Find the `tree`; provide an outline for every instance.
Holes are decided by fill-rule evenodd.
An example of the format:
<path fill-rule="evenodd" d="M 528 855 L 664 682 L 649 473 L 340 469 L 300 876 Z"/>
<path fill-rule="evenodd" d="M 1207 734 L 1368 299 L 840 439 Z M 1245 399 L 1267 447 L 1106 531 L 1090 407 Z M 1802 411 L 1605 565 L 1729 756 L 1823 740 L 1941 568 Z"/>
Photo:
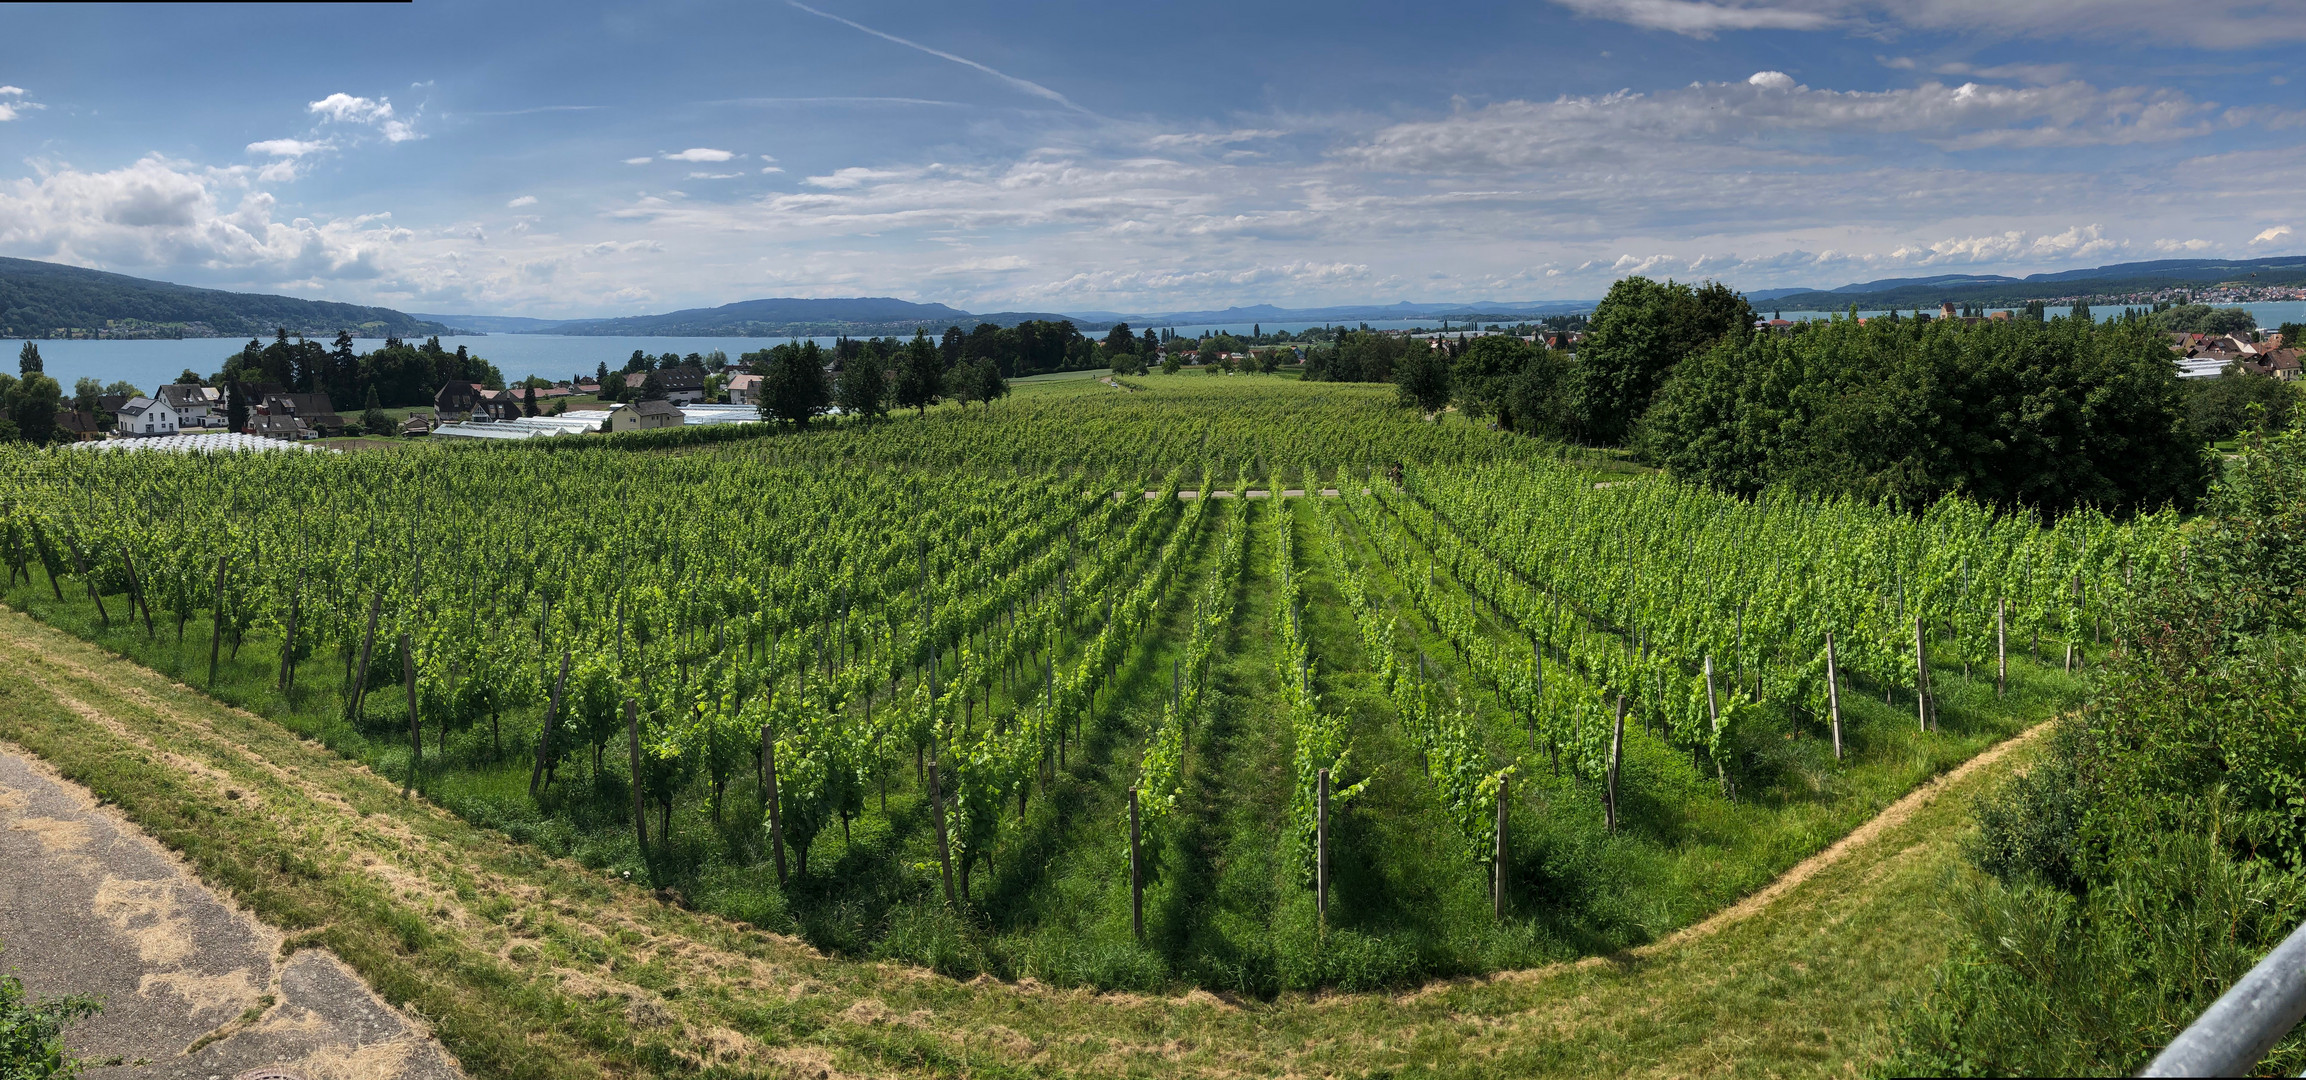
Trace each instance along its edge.
<path fill-rule="evenodd" d="M 1119 357 L 1135 354 L 1136 350 L 1136 339 L 1126 322 L 1114 324 L 1105 337 L 1103 344 L 1108 354 L 1116 365 L 1120 365 Z"/>
<path fill-rule="evenodd" d="M 790 343 L 771 349 L 768 369 L 763 380 L 760 410 L 765 419 L 781 420 L 805 429 L 810 419 L 823 413 L 831 405 L 831 394 L 825 380 L 823 350 L 811 339 L 797 344 Z"/>
<path fill-rule="evenodd" d="M 95 412 L 98 408 L 98 400 L 104 393 L 104 387 L 100 380 L 91 377 L 83 376 L 76 380 L 71 405 L 74 409 Z"/>
<path fill-rule="evenodd" d="M 229 431 L 237 433 L 243 431 L 247 425 L 249 416 L 248 407 L 240 381 L 236 378 L 227 381 L 225 388 L 225 396 L 227 408 L 227 426 Z"/>
<path fill-rule="evenodd" d="M 1451 392 L 1450 359 L 1437 348 L 1412 348 L 1404 359 L 1395 366 L 1394 372 L 1399 404 L 1404 407 L 1413 407 L 1430 415 L 1439 413 L 1449 403 Z"/>
<path fill-rule="evenodd" d="M 1535 360 L 1539 350 L 1516 336 L 1499 334 L 1481 337 L 1470 342 L 1456 360 L 1452 374 L 1452 389 L 1462 411 L 1474 418 L 1495 415 L 1502 430 L 1515 431 L 1515 391 L 1524 368 Z"/>
<path fill-rule="evenodd" d="M 620 371 L 608 372 L 602 380 L 599 396 L 603 401 L 617 402 L 624 400 L 627 391 L 626 374 Z"/>
<path fill-rule="evenodd" d="M 367 390 L 362 417 L 362 427 L 369 435 L 382 435 L 389 434 L 393 427 L 392 419 L 382 409 L 377 391 L 373 385 Z"/>
<path fill-rule="evenodd" d="M 844 414 L 871 419 L 885 416 L 888 410 L 889 385 L 879 357 L 868 350 L 844 362 L 835 383 L 835 402 Z"/>
<path fill-rule="evenodd" d="M 1954 320 L 1813 323 L 1801 333 L 1722 341 L 1678 369 L 1641 426 L 1638 444 L 1646 456 L 1684 479 L 1747 496 L 1780 484 L 1802 492 L 1880 500 L 1920 508 L 1951 492 L 2007 507 L 2032 507 L 2054 515 L 2085 505 L 2120 513 L 2166 505 L 2188 508 L 2201 496 L 2211 476 L 2211 461 L 2186 418 L 2182 391 L 2164 339 L 2143 323 L 1995 320 L 1968 325 Z"/>
<path fill-rule="evenodd" d="M 997 365 L 989 359 L 981 359 L 974 365 L 970 379 L 973 396 L 989 409 L 991 402 L 1010 394 L 1010 386 Z"/>
<path fill-rule="evenodd" d="M 39 372 L 37 368 L 19 381 L 10 395 L 8 413 L 18 439 L 36 445 L 46 445 L 57 437 L 56 416 L 62 402 L 62 389 L 55 380 Z"/>
<path fill-rule="evenodd" d="M 1579 345 L 1574 409 L 1581 437 L 1597 445 L 1618 445 L 1626 442 L 1657 391 L 1681 360 L 1725 338 L 1740 341 L 1750 335 L 1753 313 L 1741 296 L 1716 282 L 1699 289 L 1670 281 L 1661 284 L 1636 275 L 1616 282 L 1590 318 L 1590 330 Z"/>
<path fill-rule="evenodd" d="M 536 394 L 536 389 L 533 385 L 526 388 L 523 399 L 522 414 L 526 417 L 534 417 L 539 415 Z"/>
<path fill-rule="evenodd" d="M 667 396 L 662 375 L 658 369 L 650 369 L 643 378 L 639 399 L 643 401 L 658 401 L 665 400 Z"/>
<path fill-rule="evenodd" d="M 44 373 L 44 363 L 38 347 L 31 341 L 27 340 L 22 343 L 19 355 L 19 375 L 25 377 Z"/>
<path fill-rule="evenodd" d="M 918 414 L 925 415 L 926 408 L 937 403 L 944 391 L 945 362 L 937 347 L 927 336 L 924 329 L 917 329 L 914 339 L 906 345 L 900 360 L 895 389 L 895 402 L 900 407 L 916 408 Z"/>
<path fill-rule="evenodd" d="M 175 383 L 180 385 L 201 386 L 207 385 L 205 378 L 188 368 L 181 371 L 180 375 L 176 378 Z"/>
<path fill-rule="evenodd" d="M 2195 433 L 2204 440 L 2213 442 L 2231 440 L 2246 429 L 2272 435 L 2289 429 L 2300 395 L 2299 385 L 2268 376 L 2244 372 L 2237 363 L 2217 378 L 2188 380 L 2184 384 L 2187 413 Z"/>

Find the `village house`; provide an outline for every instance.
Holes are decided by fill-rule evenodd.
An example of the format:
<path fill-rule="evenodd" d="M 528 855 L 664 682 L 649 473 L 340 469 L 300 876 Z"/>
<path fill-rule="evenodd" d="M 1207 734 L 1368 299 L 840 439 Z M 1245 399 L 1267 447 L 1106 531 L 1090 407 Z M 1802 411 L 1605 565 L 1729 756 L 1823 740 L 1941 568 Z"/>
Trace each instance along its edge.
<path fill-rule="evenodd" d="M 259 408 L 260 414 L 293 416 L 315 432 L 341 432 L 346 426 L 344 419 L 338 414 L 328 396 L 322 393 L 275 393 L 266 396 Z"/>
<path fill-rule="evenodd" d="M 614 405 L 610 408 L 607 429 L 611 433 L 683 426 L 686 417 L 672 402 L 659 400 Z"/>
<path fill-rule="evenodd" d="M 742 373 L 730 376 L 726 389 L 729 404 L 758 406 L 762 378 L 759 374 Z"/>
<path fill-rule="evenodd" d="M 660 369 L 652 373 L 665 392 L 665 399 L 677 405 L 701 403 L 705 397 L 706 373 L 699 367 L 682 366 L 666 369 Z M 636 387 L 649 376 L 645 375 L 636 380 L 629 380 L 628 385 Z"/>
<path fill-rule="evenodd" d="M 179 426 L 178 413 L 164 401 L 138 395 L 125 402 L 117 412 L 119 430 L 122 434 L 139 437 L 172 435 L 177 433 Z"/>
<path fill-rule="evenodd" d="M 250 417 L 244 429 L 244 433 L 264 438 L 293 442 L 315 438 L 318 434 L 295 415 L 284 413 L 258 413 Z"/>
<path fill-rule="evenodd" d="M 55 417 L 56 430 L 76 441 L 93 441 L 103 438 L 96 414 L 86 410 L 68 410 L 58 412 Z"/>
<path fill-rule="evenodd" d="M 502 391 L 490 391 L 466 381 L 449 381 L 437 392 L 435 402 L 435 417 L 442 423 L 460 422 L 478 415 L 494 420 L 509 420 L 521 415 L 519 403 Z"/>
<path fill-rule="evenodd" d="M 177 412 L 179 428 L 209 427 L 222 406 L 221 392 L 214 388 L 193 384 L 169 384 L 158 387 L 155 396 L 168 404 Z"/>

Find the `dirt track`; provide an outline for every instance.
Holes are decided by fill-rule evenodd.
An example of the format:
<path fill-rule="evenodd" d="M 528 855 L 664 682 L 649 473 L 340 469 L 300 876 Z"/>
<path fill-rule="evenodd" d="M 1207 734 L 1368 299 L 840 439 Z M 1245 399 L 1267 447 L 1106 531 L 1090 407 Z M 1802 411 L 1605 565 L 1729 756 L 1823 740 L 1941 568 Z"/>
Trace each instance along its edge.
<path fill-rule="evenodd" d="M 35 995 L 90 994 L 105 1000 L 105 1011 L 71 1031 L 69 1043 L 91 1061 L 118 1061 L 90 1075 L 207 1078 L 271 1066 L 289 1066 L 315 1080 L 448 1080 L 462 1075 L 442 1048 L 414 1020 L 380 1002 L 360 979 L 326 951 L 306 949 L 281 958 L 282 937 L 216 894 L 153 840 L 39 761 L 0 743 L 0 899 L 0 964 L 15 969 Z"/>

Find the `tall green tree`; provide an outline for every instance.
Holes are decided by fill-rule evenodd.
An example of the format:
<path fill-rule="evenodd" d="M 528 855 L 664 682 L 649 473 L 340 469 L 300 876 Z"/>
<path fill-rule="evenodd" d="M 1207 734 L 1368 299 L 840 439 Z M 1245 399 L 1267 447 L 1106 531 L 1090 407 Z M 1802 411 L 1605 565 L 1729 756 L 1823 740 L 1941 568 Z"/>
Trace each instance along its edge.
<path fill-rule="evenodd" d="M 393 426 L 390 416 L 383 411 L 377 391 L 373 385 L 367 389 L 362 418 L 362 427 L 368 435 L 383 435 L 391 433 Z"/>
<path fill-rule="evenodd" d="M 44 362 L 37 345 L 27 339 L 22 344 L 19 354 L 19 376 L 28 376 L 44 373 Z"/>
<path fill-rule="evenodd" d="M 871 419 L 885 416 L 888 411 L 889 383 L 877 351 L 865 350 L 844 362 L 835 383 L 835 402 L 845 415 Z"/>
<path fill-rule="evenodd" d="M 1501 430 L 1516 430 L 1516 388 L 1526 367 L 1535 360 L 1539 350 L 1516 336 L 1499 334 L 1480 337 L 1469 342 L 1454 362 L 1451 390 L 1462 412 L 1473 419 L 1495 416 Z"/>
<path fill-rule="evenodd" d="M 1437 413 L 1448 405 L 1452 394 L 1451 360 L 1442 350 L 1428 347 L 1413 347 L 1394 367 L 1394 379 L 1400 406 L 1414 408 L 1429 414 Z"/>
<path fill-rule="evenodd" d="M 894 396 L 897 406 L 916 409 L 917 414 L 925 415 L 926 408 L 937 403 L 943 394 L 947 365 L 936 344 L 929 339 L 924 329 L 917 328 L 915 338 L 905 346 L 899 362 Z"/>
<path fill-rule="evenodd" d="M 667 396 L 663 377 L 658 369 L 650 369 L 643 378 L 639 399 L 643 401 L 658 401 L 665 400 Z"/>
<path fill-rule="evenodd" d="M 989 358 L 979 360 L 973 365 L 969 381 L 973 397 L 985 404 L 987 410 L 993 401 L 1007 396 L 1011 391 L 1007 380 L 1002 374 L 998 366 Z"/>
<path fill-rule="evenodd" d="M 1588 334 L 1578 344 L 1573 411 L 1581 438 L 1596 445 L 1620 445 L 1627 441 L 1658 389 L 1681 361 L 1723 339 L 1741 341 L 1750 335 L 1754 314 L 1741 295 L 1716 282 L 1697 288 L 1670 281 L 1660 283 L 1636 275 L 1616 282 L 1590 318 Z"/>
<path fill-rule="evenodd" d="M 12 390 L 8 404 L 8 413 L 20 440 L 37 445 L 44 445 L 56 440 L 57 435 L 56 416 L 62 404 L 62 389 L 55 380 L 36 370 L 22 378 Z"/>
<path fill-rule="evenodd" d="M 824 413 L 831 404 L 831 390 L 826 381 L 824 352 L 814 340 L 778 346 L 772 350 L 763 382 L 760 410 L 764 418 L 788 422 L 804 429 L 811 419 Z"/>

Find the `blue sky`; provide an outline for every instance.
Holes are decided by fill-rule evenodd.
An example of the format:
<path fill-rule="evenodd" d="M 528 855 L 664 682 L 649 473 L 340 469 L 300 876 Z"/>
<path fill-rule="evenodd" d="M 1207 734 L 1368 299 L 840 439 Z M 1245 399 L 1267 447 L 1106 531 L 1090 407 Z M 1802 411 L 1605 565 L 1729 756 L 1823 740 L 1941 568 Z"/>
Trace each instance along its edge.
<path fill-rule="evenodd" d="M 1952 272 L 2024 272 L 2189 255 L 2252 257 L 2306 250 L 2306 2 L 2255 0 L 1543 0 L 1493 4 L 1178 2 L 1144 5 L 833 0 L 628 4 L 0 6 L 0 196 L 0 253 L 199 284 L 451 313 L 620 315 L 773 295 L 891 295 L 976 309 L 1152 311 L 1243 304 L 1594 298 L 1625 273 L 1719 278 L 1746 289 Z"/>

